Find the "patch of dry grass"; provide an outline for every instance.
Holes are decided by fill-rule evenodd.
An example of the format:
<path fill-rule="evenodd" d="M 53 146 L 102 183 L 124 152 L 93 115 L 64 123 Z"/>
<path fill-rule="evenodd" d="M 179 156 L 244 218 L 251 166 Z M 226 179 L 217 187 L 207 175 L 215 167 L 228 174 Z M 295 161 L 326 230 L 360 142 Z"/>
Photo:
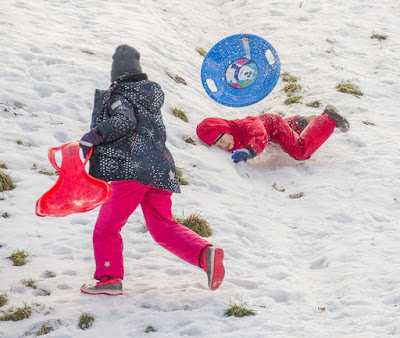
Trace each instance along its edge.
<path fill-rule="evenodd" d="M 24 251 L 22 251 L 18 250 L 13 253 L 8 258 L 12 260 L 14 266 L 21 266 L 26 264 L 28 256 L 28 254 Z"/>
<path fill-rule="evenodd" d="M 165 70 L 165 74 L 169 77 L 174 80 L 174 82 L 178 83 L 179 84 L 187 85 L 186 81 L 181 77 L 180 76 L 171 74 L 168 70 Z"/>
<path fill-rule="evenodd" d="M 246 308 L 244 303 L 239 305 L 237 304 L 232 304 L 229 309 L 225 311 L 225 316 L 233 316 L 238 317 L 251 316 L 256 315 L 255 311 L 251 309 Z"/>
<path fill-rule="evenodd" d="M 172 110 L 172 114 L 176 117 L 180 119 L 185 122 L 188 122 L 189 121 L 187 116 L 185 112 L 180 109 L 176 107 Z"/>
<path fill-rule="evenodd" d="M 89 329 L 93 324 L 95 320 L 95 318 L 92 314 L 85 312 L 87 313 L 82 313 L 82 314 L 79 319 L 78 326 L 80 329 L 85 330 Z"/>
<path fill-rule="evenodd" d="M 364 95 L 364 94 L 357 85 L 354 84 L 350 81 L 343 81 L 336 86 L 337 91 L 344 93 L 350 94 L 359 98 L 360 97 Z"/>
<path fill-rule="evenodd" d="M 10 176 L 2 171 L 0 169 L 0 192 L 5 192 L 3 191 L 11 190 L 15 189 L 15 186 Z"/>
<path fill-rule="evenodd" d="M 205 57 L 207 54 L 207 53 L 203 48 L 199 47 L 197 47 L 196 50 L 201 56 Z"/>
<path fill-rule="evenodd" d="M 321 101 L 317 100 L 313 100 L 315 101 L 312 101 L 308 103 L 306 103 L 306 106 L 314 108 L 320 108 L 322 104 Z"/>
<path fill-rule="evenodd" d="M 293 96 L 286 99 L 284 102 L 285 105 L 291 105 L 297 103 L 301 103 L 302 96 L 296 95 L 298 96 Z"/>
<path fill-rule="evenodd" d="M 380 41 L 385 40 L 388 38 L 388 35 L 380 34 L 373 32 L 371 36 L 369 37 L 372 39 L 376 39 Z"/>
<path fill-rule="evenodd" d="M 209 226 L 209 225 L 208 221 L 201 217 L 199 214 L 196 213 L 191 215 L 186 218 L 174 218 L 178 223 L 185 226 L 189 228 L 198 234 L 199 236 L 204 237 L 208 237 L 212 235 L 212 232 Z"/>
<path fill-rule="evenodd" d="M 0 294 L 0 307 L 4 306 L 7 302 L 7 295 L 5 294 Z"/>
<path fill-rule="evenodd" d="M 188 181 L 183 177 L 183 174 L 181 168 L 176 167 L 177 174 L 180 186 L 181 185 L 189 185 Z"/>
<path fill-rule="evenodd" d="M 0 317 L 0 321 L 19 321 L 30 317 L 32 313 L 32 307 L 30 306 L 25 305 L 24 307 L 15 309 L 11 307 Z"/>
<path fill-rule="evenodd" d="M 283 72 L 281 75 L 281 80 L 284 82 L 289 82 L 291 83 L 296 82 L 301 78 L 297 77 L 294 76 L 288 72 Z"/>

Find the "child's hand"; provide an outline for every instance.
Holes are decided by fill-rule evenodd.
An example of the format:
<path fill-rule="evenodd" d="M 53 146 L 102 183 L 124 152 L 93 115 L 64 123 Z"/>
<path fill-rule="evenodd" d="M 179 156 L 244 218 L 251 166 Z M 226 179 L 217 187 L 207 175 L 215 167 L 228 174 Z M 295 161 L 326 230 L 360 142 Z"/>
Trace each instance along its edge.
<path fill-rule="evenodd" d="M 248 159 L 254 157 L 254 153 L 250 150 L 245 148 L 237 150 L 233 153 L 233 154 L 231 158 L 234 160 L 234 163 L 238 163 L 242 161 L 246 162 Z"/>
<path fill-rule="evenodd" d="M 102 139 L 100 135 L 93 129 L 88 133 L 87 133 L 81 138 L 80 143 L 80 147 L 81 147 L 84 158 L 86 158 L 86 156 L 89 151 L 93 146 L 94 145 L 99 145 Z"/>
<path fill-rule="evenodd" d="M 84 159 L 91 148 L 92 148 L 93 144 L 90 139 L 88 135 L 89 134 L 85 134 L 81 139 L 79 144 L 82 150 L 83 155 Z"/>

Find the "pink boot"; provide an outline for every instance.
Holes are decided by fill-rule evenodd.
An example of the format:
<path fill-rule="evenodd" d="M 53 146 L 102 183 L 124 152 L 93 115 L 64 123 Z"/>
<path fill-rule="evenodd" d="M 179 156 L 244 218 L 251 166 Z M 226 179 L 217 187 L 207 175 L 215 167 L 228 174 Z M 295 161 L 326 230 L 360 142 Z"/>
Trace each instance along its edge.
<path fill-rule="evenodd" d="M 224 279 L 225 271 L 223 264 L 223 259 L 224 253 L 221 248 L 215 248 L 212 246 L 208 246 L 202 250 L 200 257 L 200 264 L 201 266 L 207 274 L 208 280 L 208 284 L 209 288 L 213 291 L 217 289 L 220 285 Z"/>
<path fill-rule="evenodd" d="M 113 277 L 109 276 L 102 276 L 99 282 L 98 282 L 94 285 L 87 284 L 83 284 L 80 290 L 84 293 L 94 295 L 100 294 L 113 295 L 121 295 L 123 294 L 122 287 L 122 283 L 120 278 Z"/>

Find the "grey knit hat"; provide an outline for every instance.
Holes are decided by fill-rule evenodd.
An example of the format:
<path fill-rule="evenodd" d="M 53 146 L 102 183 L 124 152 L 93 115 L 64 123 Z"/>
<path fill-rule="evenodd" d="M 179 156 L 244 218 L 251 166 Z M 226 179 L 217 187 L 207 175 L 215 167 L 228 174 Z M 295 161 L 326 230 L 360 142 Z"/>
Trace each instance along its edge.
<path fill-rule="evenodd" d="M 140 62 L 140 53 L 134 48 L 127 45 L 121 45 L 117 47 L 113 56 L 113 59 L 111 71 L 111 82 L 113 82 L 118 78 L 124 75 L 128 74 L 132 75 L 142 73 Z"/>

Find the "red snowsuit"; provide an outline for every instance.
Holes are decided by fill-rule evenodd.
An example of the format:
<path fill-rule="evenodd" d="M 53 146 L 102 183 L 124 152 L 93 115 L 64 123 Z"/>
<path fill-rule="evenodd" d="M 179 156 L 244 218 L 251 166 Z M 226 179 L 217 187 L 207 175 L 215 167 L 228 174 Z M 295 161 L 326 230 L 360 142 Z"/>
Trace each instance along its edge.
<path fill-rule="evenodd" d="M 281 116 L 273 114 L 264 114 L 257 117 L 247 117 L 243 119 L 229 120 L 218 118 L 208 118 L 199 123 L 196 130 L 198 137 L 210 147 L 221 133 L 230 133 L 234 138 L 234 145 L 232 152 L 238 149 L 246 148 L 251 150 L 257 155 L 263 151 L 269 141 L 280 145 L 283 150 L 296 160 L 304 160 L 309 159 L 314 152 L 326 141 L 333 132 L 335 127 L 335 123 L 327 114 L 323 113 L 311 121 L 303 131 L 300 128 L 297 121 L 298 116 L 294 116 L 284 119 Z"/>

